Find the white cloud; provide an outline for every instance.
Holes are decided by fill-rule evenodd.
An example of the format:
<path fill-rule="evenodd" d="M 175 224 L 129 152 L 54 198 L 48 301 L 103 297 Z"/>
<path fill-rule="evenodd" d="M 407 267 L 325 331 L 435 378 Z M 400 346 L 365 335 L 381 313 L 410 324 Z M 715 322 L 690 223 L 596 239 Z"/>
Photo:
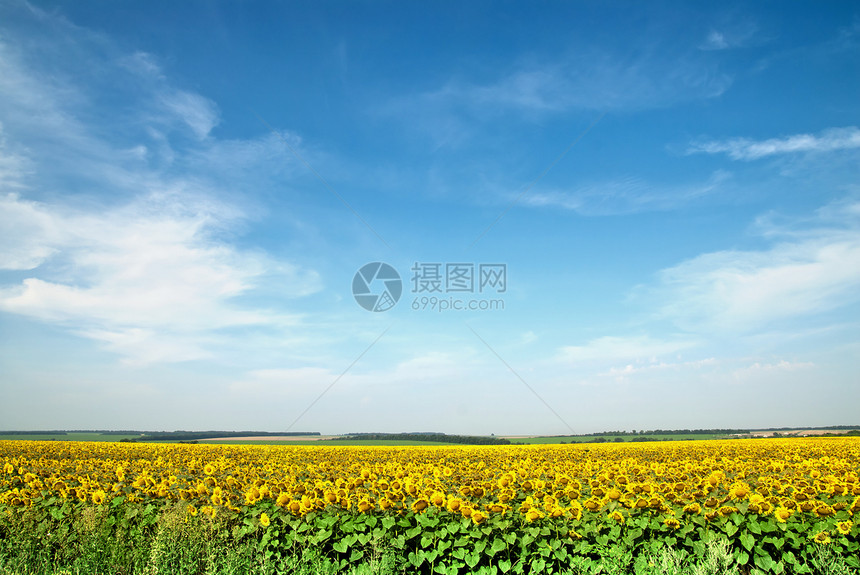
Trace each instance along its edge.
<path fill-rule="evenodd" d="M 731 372 L 730 376 L 733 381 L 739 383 L 747 383 L 758 380 L 765 379 L 793 372 L 812 369 L 816 367 L 814 362 L 791 362 L 784 359 L 774 363 L 763 363 L 758 361 L 746 366 L 737 369 Z"/>
<path fill-rule="evenodd" d="M 749 161 L 775 155 L 808 152 L 829 152 L 848 149 L 860 148 L 860 129 L 854 126 L 840 128 L 832 128 L 822 131 L 818 135 L 810 134 L 800 134 L 764 140 L 753 140 L 745 138 L 740 138 L 718 141 L 706 141 L 692 144 L 688 147 L 687 154 L 699 153 L 714 154 L 724 153 L 733 159 Z"/>
<path fill-rule="evenodd" d="M 518 68 L 495 81 L 484 84 L 470 84 L 452 81 L 440 90 L 425 95 L 425 103 L 460 103 L 474 106 L 484 111 L 495 108 L 554 112 L 575 109 L 611 110 L 659 107 L 686 100 L 718 97 L 728 89 L 732 82 L 731 77 L 706 64 L 680 59 L 656 59 L 651 51 L 646 50 L 633 60 L 606 53 L 593 52 L 573 55 L 551 62 L 521 64 Z"/>
<path fill-rule="evenodd" d="M 180 90 L 162 94 L 161 99 L 165 107 L 178 118 L 188 125 L 198 139 L 206 138 L 219 121 L 217 108 L 213 102 L 199 95 Z"/>
<path fill-rule="evenodd" d="M 561 348 L 558 357 L 562 361 L 574 363 L 580 363 L 593 361 L 622 360 L 657 363 L 660 357 L 664 357 L 695 346 L 697 342 L 691 339 L 681 339 L 667 340 L 655 339 L 648 336 L 604 336 L 590 341 L 584 346 L 566 346 Z"/>
<path fill-rule="evenodd" d="M 263 254 L 239 250 L 212 237 L 212 231 L 225 223 L 225 214 L 232 213 L 207 199 L 196 206 L 188 197 L 149 197 L 99 213 L 84 212 L 20 199 L 13 195 L 0 198 L 0 237 L 13 238 L 0 261 L 5 269 L 32 270 L 32 275 L 19 284 L 0 287 L 0 310 L 73 326 L 78 333 L 109 344 L 109 348 L 141 359 L 193 359 L 202 355 L 195 344 L 175 345 L 171 354 L 160 336 L 200 338 L 208 331 L 240 326 L 286 324 L 296 321 L 288 315 L 264 310 L 247 309 L 230 303 L 235 296 L 251 294 L 263 281 L 279 280 L 285 297 L 296 297 L 312 293 L 321 287 L 317 273 L 272 260 Z"/>
<path fill-rule="evenodd" d="M 139 52 L 128 57 L 104 38 L 77 28 L 63 19 L 35 10 L 41 26 L 26 40 L 33 50 L 23 50 L 14 29 L 0 37 L 0 246 L 0 270 L 16 271 L 0 287 L 0 311 L 58 324 L 73 333 L 93 340 L 134 364 L 209 358 L 215 348 L 225 349 L 226 330 L 252 327 L 285 331 L 299 320 L 283 301 L 321 290 L 319 274 L 257 250 L 238 248 L 233 242 L 255 208 L 234 182 L 253 187 L 266 180 L 260 165 L 280 165 L 278 175 L 291 165 L 274 135 L 243 141 L 220 141 L 209 136 L 218 121 L 218 108 L 205 97 L 172 85 L 151 55 Z M 170 137 L 186 129 L 194 138 L 181 138 L 176 150 Z M 263 296 L 279 309 L 252 303 Z M 122 101 L 122 106 L 102 104 L 105 96 Z M 174 161 L 183 163 L 183 170 L 167 170 Z M 278 286 L 277 300 L 272 300 L 272 285 Z"/>
<path fill-rule="evenodd" d="M 724 34 L 713 29 L 708 35 L 705 41 L 700 48 L 704 50 L 724 50 L 730 46 Z"/>
<path fill-rule="evenodd" d="M 520 201 L 523 205 L 537 207 L 556 207 L 577 212 L 582 215 L 597 216 L 627 214 L 648 211 L 672 210 L 715 192 L 732 176 L 728 173 L 720 170 L 713 173 L 708 180 L 699 184 L 658 186 L 636 178 L 626 178 L 603 182 L 582 185 L 572 190 L 553 190 L 541 192 L 528 192 Z"/>
<path fill-rule="evenodd" d="M 860 293 L 860 228 L 856 218 L 857 204 L 853 203 L 843 213 L 841 225 L 824 218 L 833 216 L 829 210 L 821 210 L 818 226 L 803 233 L 793 232 L 784 234 L 787 239 L 765 250 L 753 251 L 724 251 L 705 254 L 660 272 L 660 290 L 664 302 L 660 315 L 674 320 L 683 328 L 696 332 L 711 330 L 747 331 L 761 328 L 775 322 L 837 309 L 857 300 Z"/>

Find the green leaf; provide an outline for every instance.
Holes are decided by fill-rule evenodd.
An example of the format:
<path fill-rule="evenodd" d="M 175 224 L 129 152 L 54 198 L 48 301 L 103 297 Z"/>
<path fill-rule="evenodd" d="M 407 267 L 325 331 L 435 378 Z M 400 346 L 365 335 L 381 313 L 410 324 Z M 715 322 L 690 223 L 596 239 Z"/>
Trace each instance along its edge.
<path fill-rule="evenodd" d="M 749 560 L 749 554 L 744 551 L 736 551 L 735 556 L 736 560 L 739 565 L 746 565 Z"/>
<path fill-rule="evenodd" d="M 604 546 L 608 545 L 609 541 L 610 540 L 609 535 L 604 534 L 596 537 L 595 540 L 599 545 Z"/>
<path fill-rule="evenodd" d="M 469 567 L 473 568 L 479 563 L 480 559 L 480 555 L 477 553 L 472 553 L 465 555 L 464 560 Z"/>
<path fill-rule="evenodd" d="M 336 552 L 340 553 L 344 553 L 348 550 L 348 545 L 345 540 L 341 540 L 333 544 L 332 547 Z"/>
<path fill-rule="evenodd" d="M 511 562 L 508 560 L 501 559 L 503 560 L 499 560 L 497 564 L 498 568 L 503 572 L 501 573 L 507 573 L 511 568 Z"/>
<path fill-rule="evenodd" d="M 497 537 L 493 541 L 490 547 L 486 550 L 488 555 L 492 557 L 492 556 L 501 551 L 507 548 L 506 543 L 501 539 Z"/>
<path fill-rule="evenodd" d="M 391 517 L 383 517 L 381 521 L 382 525 L 386 530 L 390 530 L 395 524 L 396 522 L 395 518 Z"/>
<path fill-rule="evenodd" d="M 739 538 L 741 543 L 747 551 L 752 551 L 755 544 L 755 538 L 750 534 L 744 531 Z"/>
<path fill-rule="evenodd" d="M 774 563 L 772 559 L 767 555 L 762 555 L 756 554 L 754 557 L 754 562 L 756 566 L 765 571 L 770 571 L 772 568 Z"/>
<path fill-rule="evenodd" d="M 424 559 L 423 555 L 419 555 L 419 554 L 414 552 L 410 552 L 407 557 L 407 559 L 413 566 L 417 568 L 423 563 Z"/>
<path fill-rule="evenodd" d="M 751 533 L 758 535 L 762 534 L 761 533 L 761 529 L 758 523 L 754 520 L 748 522 L 747 527 Z"/>

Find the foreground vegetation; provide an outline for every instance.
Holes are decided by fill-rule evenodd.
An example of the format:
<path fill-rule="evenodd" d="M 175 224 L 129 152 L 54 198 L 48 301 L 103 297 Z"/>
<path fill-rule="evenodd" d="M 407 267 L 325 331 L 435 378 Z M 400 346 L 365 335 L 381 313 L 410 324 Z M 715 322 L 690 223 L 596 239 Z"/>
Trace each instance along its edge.
<path fill-rule="evenodd" d="M 860 567 L 857 516 L 860 511 L 860 439 L 847 438 L 546 446 L 408 447 L 234 446 L 0 441 L 0 573 L 318 573 L 751 573 L 853 573 Z"/>

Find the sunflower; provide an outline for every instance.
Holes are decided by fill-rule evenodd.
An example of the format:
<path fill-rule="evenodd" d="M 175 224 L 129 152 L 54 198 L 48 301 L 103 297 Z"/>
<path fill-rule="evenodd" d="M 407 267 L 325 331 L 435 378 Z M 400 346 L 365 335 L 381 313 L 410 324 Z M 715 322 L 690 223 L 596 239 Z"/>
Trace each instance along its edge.
<path fill-rule="evenodd" d="M 774 516 L 776 517 L 777 521 L 781 523 L 785 523 L 790 516 L 794 513 L 793 510 L 780 506 L 774 512 Z"/>
<path fill-rule="evenodd" d="M 624 515 L 619 511 L 616 510 L 610 514 L 609 518 L 615 521 L 620 524 L 624 523 L 625 519 Z"/>
<path fill-rule="evenodd" d="M 473 523 L 477 525 L 482 523 L 486 518 L 484 514 L 477 510 L 475 510 L 475 511 L 471 513 L 471 518 L 473 522 Z"/>
<path fill-rule="evenodd" d="M 196 507 L 193 505 L 189 505 L 187 508 L 187 513 L 192 516 L 196 516 L 198 511 Z"/>
<path fill-rule="evenodd" d="M 539 519 L 544 517 L 544 513 L 537 509 L 531 509 L 525 513 L 525 517 L 528 522 L 532 522 Z"/>
<path fill-rule="evenodd" d="M 844 535 L 848 535 L 854 523 L 850 520 L 845 521 L 837 522 L 836 527 L 840 534 Z"/>
<path fill-rule="evenodd" d="M 270 519 L 268 515 L 264 512 L 260 515 L 260 516 L 259 520 L 261 525 L 264 527 L 268 527 L 270 524 Z"/>
<path fill-rule="evenodd" d="M 816 543 L 823 544 L 830 544 L 831 540 L 827 531 L 822 531 L 815 535 L 813 539 Z"/>
<path fill-rule="evenodd" d="M 669 518 L 664 519 L 663 524 L 673 529 L 677 529 L 680 527 L 680 523 L 677 519 L 673 517 L 669 517 Z"/>
<path fill-rule="evenodd" d="M 204 467 L 204 473 L 207 475 L 212 475 L 216 472 L 216 468 L 211 463 L 207 463 Z"/>
<path fill-rule="evenodd" d="M 103 504 L 106 500 L 106 494 L 103 490 L 99 489 L 91 494 L 91 498 L 92 502 L 98 505 Z"/>
<path fill-rule="evenodd" d="M 429 506 L 429 502 L 423 498 L 419 498 L 413 502 L 411 507 L 414 513 L 421 513 Z"/>

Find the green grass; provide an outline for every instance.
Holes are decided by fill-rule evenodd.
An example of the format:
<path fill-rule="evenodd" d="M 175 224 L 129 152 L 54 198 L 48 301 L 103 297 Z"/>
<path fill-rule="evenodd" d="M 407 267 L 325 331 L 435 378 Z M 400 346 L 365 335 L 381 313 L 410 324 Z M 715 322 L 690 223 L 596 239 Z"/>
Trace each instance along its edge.
<path fill-rule="evenodd" d="M 658 434 L 656 435 L 647 435 L 591 436 L 581 435 L 559 436 L 546 436 L 523 438 L 504 436 L 499 436 L 509 439 L 512 443 L 535 444 L 551 444 L 570 443 L 574 442 L 579 443 L 592 443 L 596 439 L 602 437 L 606 441 L 603 443 L 612 443 L 616 442 L 616 437 L 621 439 L 624 442 L 630 442 L 635 438 L 643 437 L 653 441 L 723 439 L 731 436 L 716 434 Z"/>
<path fill-rule="evenodd" d="M 336 446 L 420 446 L 425 445 L 429 446 L 456 445 L 452 443 L 395 440 L 314 440 L 310 441 L 306 440 L 201 440 L 197 443 L 206 444 L 241 445 L 277 445 L 300 446 L 325 446 L 329 447 Z"/>
<path fill-rule="evenodd" d="M 106 435 L 98 433 L 73 433 L 71 432 L 64 435 L 56 434 L 20 435 L 6 435 L 0 434 L 0 440 L 21 440 L 44 441 L 76 441 L 99 442 L 116 442 L 126 438 L 135 438 L 139 435 Z"/>

